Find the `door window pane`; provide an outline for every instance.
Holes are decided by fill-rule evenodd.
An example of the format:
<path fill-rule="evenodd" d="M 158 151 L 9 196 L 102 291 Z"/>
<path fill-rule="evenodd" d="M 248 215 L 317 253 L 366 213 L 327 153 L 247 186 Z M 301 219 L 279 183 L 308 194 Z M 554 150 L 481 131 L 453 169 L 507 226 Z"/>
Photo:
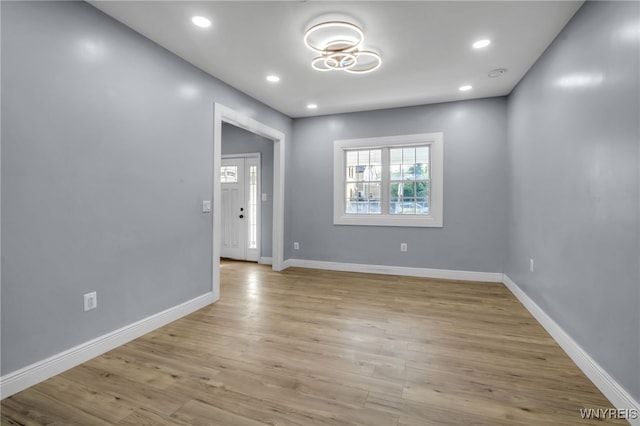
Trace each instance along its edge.
<path fill-rule="evenodd" d="M 221 183 L 237 183 L 238 181 L 238 167 L 236 166 L 222 166 L 221 169 Z"/>
<path fill-rule="evenodd" d="M 257 201 L 258 197 L 257 172 L 257 166 L 251 165 L 249 168 L 249 204 L 248 208 L 249 230 L 249 236 L 248 241 L 250 249 L 257 249 Z"/>

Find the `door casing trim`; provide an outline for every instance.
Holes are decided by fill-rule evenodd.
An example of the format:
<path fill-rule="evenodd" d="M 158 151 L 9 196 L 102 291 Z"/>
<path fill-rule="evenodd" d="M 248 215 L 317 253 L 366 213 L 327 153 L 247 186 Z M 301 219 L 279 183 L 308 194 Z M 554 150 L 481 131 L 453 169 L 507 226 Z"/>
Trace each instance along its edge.
<path fill-rule="evenodd" d="M 222 127 L 223 123 L 228 123 L 269 139 L 274 142 L 273 204 L 272 270 L 277 271 L 283 270 L 284 246 L 284 193 L 285 171 L 285 149 L 286 145 L 284 133 L 219 103 L 215 103 L 214 108 L 213 174 L 212 179 L 213 184 L 212 247 L 212 291 L 216 300 L 220 298 L 220 236 L 221 224 L 220 215 L 221 211 L 219 202 L 221 191 L 219 171 L 221 164 Z"/>

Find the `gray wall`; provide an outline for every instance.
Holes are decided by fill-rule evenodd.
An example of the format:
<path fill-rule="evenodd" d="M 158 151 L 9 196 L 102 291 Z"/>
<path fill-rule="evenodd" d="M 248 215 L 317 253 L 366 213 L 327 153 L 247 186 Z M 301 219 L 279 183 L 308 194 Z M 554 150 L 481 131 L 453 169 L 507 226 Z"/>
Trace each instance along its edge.
<path fill-rule="evenodd" d="M 271 257 L 272 253 L 273 205 L 273 187 L 274 143 L 273 141 L 227 123 L 223 123 L 222 132 L 222 154 L 261 153 L 261 162 L 260 166 L 261 174 L 261 193 L 267 194 L 267 201 L 261 201 L 261 230 L 260 234 L 261 242 L 261 257 Z"/>
<path fill-rule="evenodd" d="M 639 178 L 640 104 L 639 71 L 640 40 L 639 36 L 640 2 L 587 2 L 511 94 L 508 102 L 509 176 L 508 256 L 504 271 L 596 360 L 636 398 L 640 399 L 640 303 Z M 529 273 L 529 258 L 535 258 L 535 272 Z"/>
<path fill-rule="evenodd" d="M 291 120 L 209 76 L 83 2 L 2 2 L 2 170 L 2 307 L 2 375 L 210 291 L 212 263 L 212 215 L 201 213 L 201 201 L 212 197 L 213 117 L 215 101 L 234 108 L 290 136 Z M 85 313 L 82 309 L 83 293 L 98 292 L 98 309 Z"/>
<path fill-rule="evenodd" d="M 506 230 L 504 226 L 506 218 L 506 98 L 491 98 L 487 99 L 300 119 L 294 120 L 291 173 L 288 178 L 291 185 L 288 190 L 292 219 L 287 257 L 313 260 L 489 272 L 502 272 L 506 241 Z M 333 225 L 333 140 L 396 135 L 443 131 L 444 137 L 444 228 L 412 228 Z M 408 242 L 408 253 L 400 253 L 400 242 Z M 294 252 L 291 248 L 292 241 L 300 242 L 300 250 Z"/>

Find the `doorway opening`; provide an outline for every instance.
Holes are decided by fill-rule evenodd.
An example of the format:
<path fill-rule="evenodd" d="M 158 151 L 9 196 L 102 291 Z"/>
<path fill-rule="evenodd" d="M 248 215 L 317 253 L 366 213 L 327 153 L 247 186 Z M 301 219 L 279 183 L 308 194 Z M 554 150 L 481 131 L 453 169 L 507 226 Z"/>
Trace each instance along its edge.
<path fill-rule="evenodd" d="M 285 147 L 285 134 L 223 105 L 216 103 L 214 115 L 213 186 L 213 235 L 212 290 L 216 301 L 220 296 L 220 264 L 222 233 L 222 194 L 221 177 L 222 155 L 222 130 L 224 122 L 230 124 L 273 141 L 273 186 L 272 251 L 272 269 L 280 272 L 283 268 L 284 247 L 283 243 L 284 217 L 284 169 Z"/>
<path fill-rule="evenodd" d="M 220 174 L 222 195 L 221 196 L 222 209 L 221 216 L 221 258 L 264 263 L 261 259 L 261 231 L 262 213 L 261 204 L 267 201 L 268 193 L 261 193 L 261 153 L 246 153 L 244 154 L 223 154 Z"/>

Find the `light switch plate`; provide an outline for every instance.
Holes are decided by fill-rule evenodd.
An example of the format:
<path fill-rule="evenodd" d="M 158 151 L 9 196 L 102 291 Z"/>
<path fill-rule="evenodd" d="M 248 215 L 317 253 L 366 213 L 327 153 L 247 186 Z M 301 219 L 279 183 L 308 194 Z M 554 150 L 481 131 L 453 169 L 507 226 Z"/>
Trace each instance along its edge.
<path fill-rule="evenodd" d="M 202 205 L 202 211 L 203 213 L 207 213 L 211 212 L 211 201 L 209 200 L 203 200 Z"/>
<path fill-rule="evenodd" d="M 266 193 L 262 193 L 262 196 L 261 200 L 263 201 L 267 201 L 267 195 Z"/>

